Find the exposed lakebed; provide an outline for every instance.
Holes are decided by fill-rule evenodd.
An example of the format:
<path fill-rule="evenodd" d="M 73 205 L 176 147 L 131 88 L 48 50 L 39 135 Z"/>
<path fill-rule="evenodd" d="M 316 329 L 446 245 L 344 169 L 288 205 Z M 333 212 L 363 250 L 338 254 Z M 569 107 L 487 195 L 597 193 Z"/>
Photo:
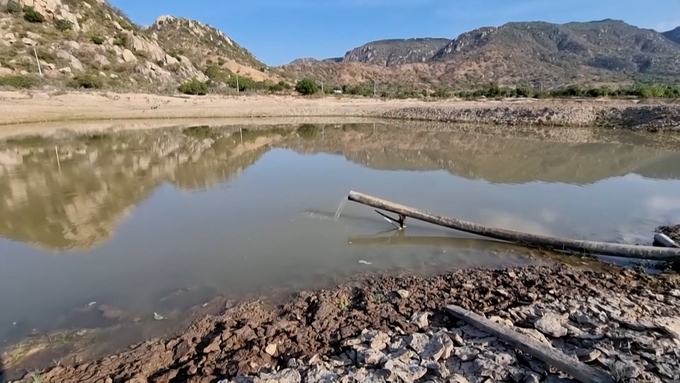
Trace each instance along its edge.
<path fill-rule="evenodd" d="M 488 225 L 537 233 L 628 243 L 650 243 L 655 227 L 680 222 L 680 153 L 622 143 L 559 143 L 454 132 L 397 129 L 387 124 L 319 125 L 168 128 L 153 130 L 64 136 L 59 138 L 15 138 L 0 143 L 0 289 L 13 293 L 0 296 L 0 340 L 7 346 L 36 334 L 64 330 L 121 326 L 161 327 L 183 316 L 187 310 L 220 295 L 236 299 L 330 286 L 361 274 L 410 272 L 425 275 L 452 268 L 493 267 L 542 263 L 541 252 L 482 240 L 410 220 L 406 232 L 395 235 L 388 223 L 366 207 L 348 203 L 336 218 L 338 205 L 351 189 L 427 210 Z M 124 341 L 149 335 L 139 331 Z M 154 321 L 154 313 L 170 320 Z"/>

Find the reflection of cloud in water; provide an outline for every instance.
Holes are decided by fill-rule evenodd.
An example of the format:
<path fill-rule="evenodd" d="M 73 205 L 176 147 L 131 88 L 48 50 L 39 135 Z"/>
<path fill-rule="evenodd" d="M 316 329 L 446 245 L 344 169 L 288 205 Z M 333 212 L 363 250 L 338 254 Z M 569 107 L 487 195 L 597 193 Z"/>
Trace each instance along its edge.
<path fill-rule="evenodd" d="M 647 199 L 645 206 L 659 216 L 659 220 L 665 221 L 670 224 L 675 224 L 680 223 L 680 196 L 654 196 Z"/>

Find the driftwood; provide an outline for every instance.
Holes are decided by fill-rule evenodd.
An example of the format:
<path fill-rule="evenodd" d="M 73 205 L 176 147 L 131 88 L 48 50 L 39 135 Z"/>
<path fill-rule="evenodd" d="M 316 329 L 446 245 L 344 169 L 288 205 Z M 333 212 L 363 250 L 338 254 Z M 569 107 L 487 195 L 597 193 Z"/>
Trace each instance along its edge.
<path fill-rule="evenodd" d="M 508 327 L 496 323 L 486 318 L 454 305 L 449 305 L 445 309 L 448 313 L 485 332 L 495 337 L 517 349 L 522 351 L 546 363 L 555 367 L 568 374 L 572 377 L 584 383 L 614 383 L 613 378 L 606 372 L 599 370 L 568 356 L 560 351 L 527 336 L 519 333 Z"/>
<path fill-rule="evenodd" d="M 675 262 L 680 262 L 680 248 L 664 248 L 648 246 L 640 246 L 568 239 L 542 235 L 538 235 L 491 227 L 437 215 L 360 193 L 352 191 L 348 195 L 349 200 L 379 209 L 395 213 L 401 216 L 409 217 L 426 222 L 453 229 L 499 240 L 511 242 L 527 246 L 546 248 L 562 251 L 570 251 L 585 254 L 597 254 L 628 258 Z"/>

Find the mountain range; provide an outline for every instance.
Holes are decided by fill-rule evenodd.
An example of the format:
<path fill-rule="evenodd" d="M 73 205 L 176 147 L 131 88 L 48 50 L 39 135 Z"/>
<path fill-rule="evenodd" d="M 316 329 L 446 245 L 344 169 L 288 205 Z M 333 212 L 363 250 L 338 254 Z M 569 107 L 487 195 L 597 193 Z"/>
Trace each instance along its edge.
<path fill-rule="evenodd" d="M 555 87 L 573 84 L 629 84 L 640 81 L 674 83 L 680 79 L 680 28 L 662 33 L 613 20 L 560 24 L 541 22 L 515 22 L 496 27 L 485 27 L 464 33 L 454 39 L 440 38 L 393 39 L 371 42 L 351 50 L 341 57 L 325 59 L 303 58 L 272 69 L 220 30 L 198 21 L 162 15 L 151 26 L 143 27 L 136 24 L 123 13 L 103 0 L 0 0 L 0 76 L 45 74 L 41 82 L 49 86 L 70 86 L 119 90 L 174 91 L 179 83 L 196 78 L 202 81 L 212 80 L 217 86 L 228 83 L 235 74 L 257 81 L 293 83 L 306 76 L 337 86 L 375 83 L 391 87 L 445 87 L 454 88 L 477 87 L 494 82 L 504 85 L 524 85 L 536 87 Z M 25 82 L 0 81 L 0 85 L 31 86 Z"/>

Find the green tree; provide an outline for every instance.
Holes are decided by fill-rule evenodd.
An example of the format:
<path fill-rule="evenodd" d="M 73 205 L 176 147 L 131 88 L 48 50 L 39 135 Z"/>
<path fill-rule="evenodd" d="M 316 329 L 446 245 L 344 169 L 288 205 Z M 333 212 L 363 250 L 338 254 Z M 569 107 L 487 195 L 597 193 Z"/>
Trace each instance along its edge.
<path fill-rule="evenodd" d="M 298 93 L 305 95 L 309 95 L 317 93 L 319 90 L 319 85 L 313 80 L 306 78 L 301 80 L 296 84 L 295 89 Z"/>
<path fill-rule="evenodd" d="M 24 14 L 23 16 L 26 21 L 33 23 L 41 23 L 45 20 L 43 15 L 35 10 L 34 8 L 29 6 L 25 6 L 23 9 Z"/>
<path fill-rule="evenodd" d="M 186 82 L 182 84 L 178 87 L 178 91 L 184 94 L 195 95 L 206 95 L 210 89 L 206 83 L 194 78 L 193 80 Z"/>
<path fill-rule="evenodd" d="M 69 20 L 61 19 L 54 21 L 55 28 L 62 32 L 72 29 L 73 25 Z"/>

